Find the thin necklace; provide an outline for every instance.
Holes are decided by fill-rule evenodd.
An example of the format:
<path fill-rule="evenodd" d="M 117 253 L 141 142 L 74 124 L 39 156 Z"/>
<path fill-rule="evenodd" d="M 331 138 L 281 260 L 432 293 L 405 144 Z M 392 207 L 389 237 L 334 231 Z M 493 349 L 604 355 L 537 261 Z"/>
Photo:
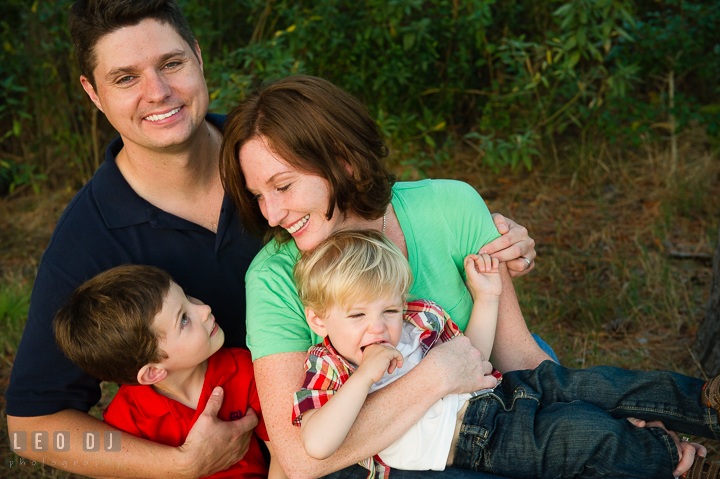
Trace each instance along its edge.
<path fill-rule="evenodd" d="M 385 213 L 383 217 L 383 224 L 382 231 L 383 235 L 385 233 L 386 223 L 386 214 L 388 213 Z"/>

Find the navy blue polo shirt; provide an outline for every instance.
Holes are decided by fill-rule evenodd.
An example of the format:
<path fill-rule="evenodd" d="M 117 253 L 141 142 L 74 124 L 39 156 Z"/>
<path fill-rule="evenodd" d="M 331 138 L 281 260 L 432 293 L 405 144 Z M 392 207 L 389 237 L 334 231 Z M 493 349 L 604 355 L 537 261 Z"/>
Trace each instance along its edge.
<path fill-rule="evenodd" d="M 211 306 L 214 314 L 225 333 L 225 346 L 245 347 L 245 299 L 244 276 L 251 262 L 261 247 L 261 241 L 250 236 L 241 226 L 235 206 L 228 197 L 224 198 L 216 233 L 196 224 L 168 213 L 152 205 L 136 194 L 123 177 L 114 159 L 124 145 L 118 137 L 106 149 L 105 160 L 93 177 L 70 202 L 60 219 L 40 263 L 33 289 L 28 319 L 14 363 L 6 396 L 8 415 L 28 417 L 52 414 L 66 409 L 89 410 L 101 397 L 99 381 L 85 373 L 64 356 L 55 343 L 52 323 L 56 313 L 77 286 L 101 272 L 118 265 L 131 263 L 157 266 L 169 272 L 187 294 L 198 298 Z M 209 115 L 205 118 L 221 130 L 225 116 Z"/>

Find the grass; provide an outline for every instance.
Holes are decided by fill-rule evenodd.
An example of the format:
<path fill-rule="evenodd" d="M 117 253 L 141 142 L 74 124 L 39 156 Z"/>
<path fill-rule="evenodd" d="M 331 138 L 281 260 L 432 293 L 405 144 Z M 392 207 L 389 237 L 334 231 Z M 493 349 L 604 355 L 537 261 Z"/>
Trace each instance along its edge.
<path fill-rule="evenodd" d="M 571 144 L 558 156 L 566 159 L 558 169 L 553 159 L 538 163 L 532 172 L 490 172 L 480 166 L 475 152 L 459 150 L 435 160 L 423 160 L 422 173 L 433 178 L 457 178 L 473 184 L 488 202 L 491 211 L 501 212 L 527 226 L 537 242 L 538 257 L 536 271 L 514 283 L 528 326 L 552 345 L 564 365 L 581 368 L 604 364 L 635 369 L 668 369 L 700 377 L 704 374 L 690 353 L 697 329 L 704 316 L 712 272 L 708 258 L 713 251 L 720 207 L 720 164 L 700 134 L 692 134 L 679 149 L 680 164 L 675 178 L 668 177 L 668 158 L 663 145 L 645 145 L 639 150 L 627 150 L 602 144 L 586 149 L 581 159 Z M 61 191 L 0 201 L 0 391 L 5 389 L 27 311 L 29 294 L 37 265 L 54 226 L 72 192 Z M 7 461 L 19 459 L 9 451 L 3 413 L 0 417 L 0 477 L 78 477 L 48 468 L 27 466 L 10 472 Z M 418 164 L 399 158 L 393 168 L 401 177 L 419 177 Z M 720 443 L 702 440 L 710 451 L 709 458 L 718 459 Z M 108 386 L 102 404 L 106 404 L 113 391 Z M 0 398 L 0 410 L 4 411 L 4 400 Z M 99 417 L 101 407 L 93 411 Z"/>

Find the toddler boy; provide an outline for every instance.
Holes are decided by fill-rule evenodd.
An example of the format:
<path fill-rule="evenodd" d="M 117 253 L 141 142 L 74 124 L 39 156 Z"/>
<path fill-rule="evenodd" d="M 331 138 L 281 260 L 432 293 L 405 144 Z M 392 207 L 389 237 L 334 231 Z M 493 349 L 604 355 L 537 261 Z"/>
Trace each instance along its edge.
<path fill-rule="evenodd" d="M 101 380 L 115 382 L 123 385 L 104 413 L 105 423 L 136 436 L 171 446 L 181 446 L 216 388 L 223 387 L 225 394 L 218 418 L 225 421 L 241 419 L 251 407 L 260 417 L 260 407 L 254 380 L 250 353 L 244 349 L 223 348 L 224 332 L 217 323 L 210 307 L 195 298 L 188 297 L 165 271 L 152 266 L 124 265 L 109 270 L 94 277 L 77 288 L 66 305 L 57 313 L 54 323 L 56 342 L 65 355 L 88 373 Z M 264 478 L 268 476 L 268 469 L 256 437 L 252 436 L 247 453 L 240 462 L 210 477 Z M 271 455 L 270 478 L 285 478 L 273 453 L 261 416 L 255 432 L 266 443 Z"/>
<path fill-rule="evenodd" d="M 637 428 L 624 419 L 631 416 L 662 421 L 671 429 L 715 439 L 720 431 L 717 414 L 720 383 L 716 377 L 710 383 L 669 372 L 641 372 L 605 367 L 573 371 L 546 360 L 535 370 L 507 372 L 494 389 L 446 397 L 436 403 L 424 417 L 390 447 L 361 463 L 370 470 L 369 477 L 387 477 L 391 467 L 414 470 L 441 470 L 448 465 L 516 478 L 605 477 L 671 478 L 679 459 L 678 449 L 668 433 L 659 428 Z M 440 306 L 424 299 L 404 302 L 413 278 L 407 260 L 389 239 L 375 231 L 340 231 L 304 255 L 293 270 L 310 328 L 325 340 L 309 350 L 303 389 L 296 393 L 292 423 L 302 427 L 301 438 L 308 454 L 319 459 L 330 456 L 344 440 L 368 394 L 394 381 L 416 365 L 433 346 L 462 334 Z M 468 288 L 475 302 L 465 334 L 487 359 L 491 356 L 501 287 L 497 261 L 488 256 L 468 255 L 464 265 Z M 718 478 L 720 465 L 698 457 L 688 474 L 694 478 Z"/>

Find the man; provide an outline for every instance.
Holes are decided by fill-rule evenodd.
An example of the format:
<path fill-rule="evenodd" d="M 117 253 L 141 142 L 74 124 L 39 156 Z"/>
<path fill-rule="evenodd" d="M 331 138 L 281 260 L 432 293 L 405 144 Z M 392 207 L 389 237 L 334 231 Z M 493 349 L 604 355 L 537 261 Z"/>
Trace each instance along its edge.
<path fill-rule="evenodd" d="M 121 452 L 83 450 L 86 430 L 99 433 L 114 430 L 86 413 L 100 398 L 99 382 L 70 362 L 56 348 L 52 331 L 53 316 L 76 286 L 100 272 L 124 263 L 150 264 L 167 270 L 193 296 L 203 298 L 222 322 L 229 346 L 244 346 L 245 327 L 244 273 L 262 244 L 247 234 L 239 223 L 233 204 L 224 196 L 218 166 L 223 117 L 207 114 L 208 98 L 200 49 L 174 0 L 80 0 L 72 7 L 69 23 L 85 91 L 121 135 L 107 147 L 104 164 L 72 200 L 57 225 L 38 270 L 27 323 L 6 394 L 9 432 L 26 432 L 26 450 L 17 452 L 25 457 L 85 475 L 124 477 L 201 477 L 226 468 L 243 457 L 257 419 L 252 413 L 234 422 L 222 422 L 215 418 L 224 395 L 213 396 L 182 447 L 172 448 L 123 434 Z M 508 264 L 521 274 L 532 269 L 535 252 L 525 230 L 499 216 L 494 219 L 505 236 L 488 246 L 489 253 L 508 247 L 501 259 L 518 258 Z M 55 432 L 67 432 L 70 439 L 63 452 L 49 446 L 43 451 L 32 451 L 31 440 L 33 431 L 48 432 L 52 442 Z"/>

